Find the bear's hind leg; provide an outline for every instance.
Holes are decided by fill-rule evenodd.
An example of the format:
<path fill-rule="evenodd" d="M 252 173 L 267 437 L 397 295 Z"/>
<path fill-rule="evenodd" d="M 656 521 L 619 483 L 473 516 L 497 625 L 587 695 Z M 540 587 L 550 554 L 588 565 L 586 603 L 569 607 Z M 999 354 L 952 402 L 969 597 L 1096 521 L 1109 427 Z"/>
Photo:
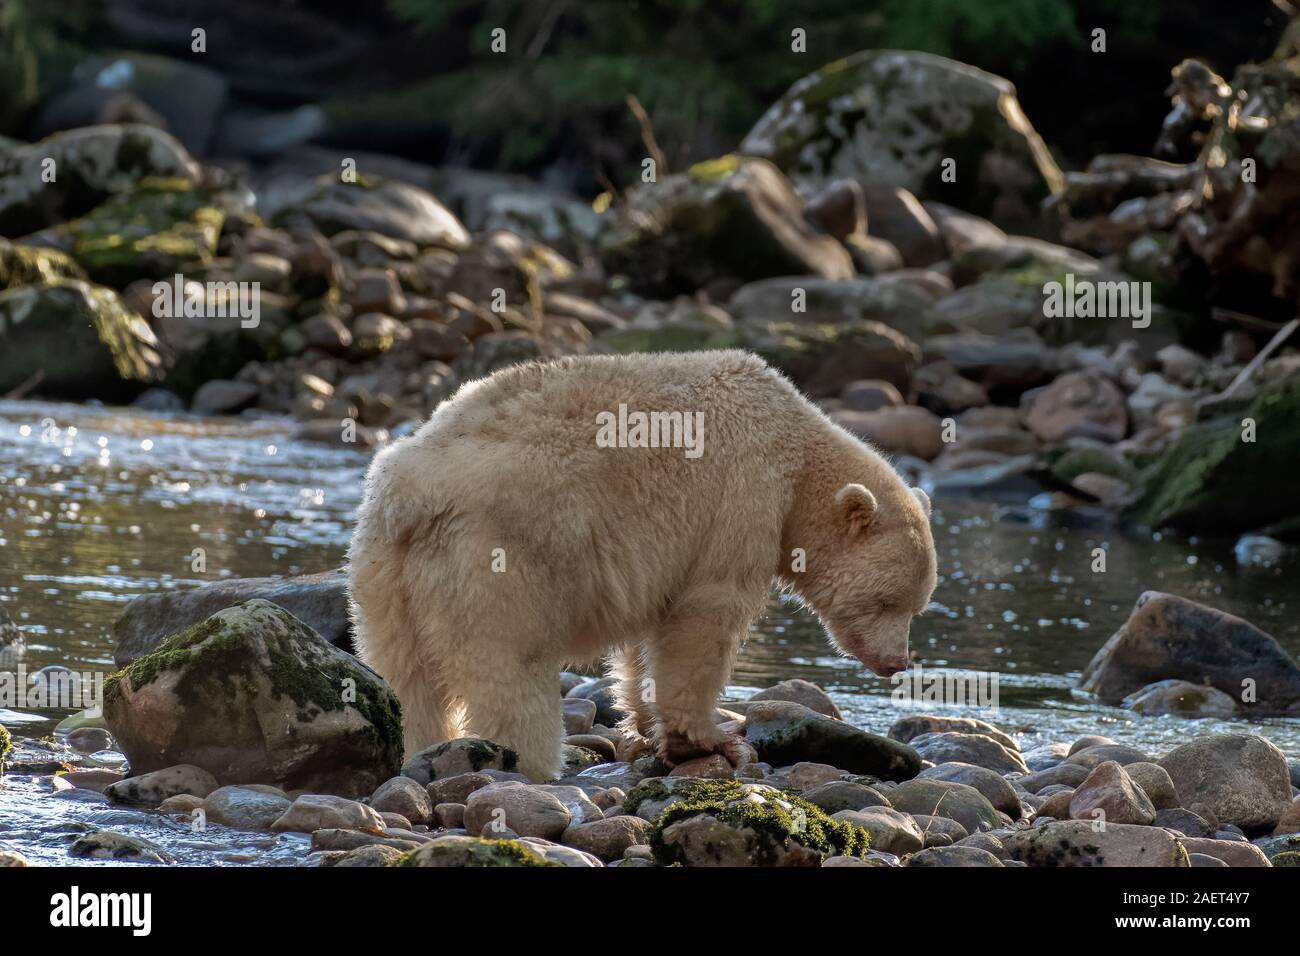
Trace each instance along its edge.
<path fill-rule="evenodd" d="M 648 649 L 646 644 L 637 642 L 625 645 L 610 656 L 608 670 L 609 676 L 616 678 L 615 695 L 617 706 L 629 715 L 619 726 L 624 732 L 648 738 L 653 734 L 656 717 L 653 696 L 648 685 L 649 669 L 647 661 Z"/>
<path fill-rule="evenodd" d="M 698 587 L 678 601 L 650 645 L 650 663 L 654 679 L 658 724 L 655 737 L 660 757 L 671 765 L 712 753 L 722 754 L 735 766 L 755 759 L 754 750 L 740 737 L 718 730 L 714 717 L 717 702 L 730 675 L 736 653 L 754 613 L 748 603 L 738 600 L 734 586 Z"/>
<path fill-rule="evenodd" d="M 426 665 L 417 664 L 389 681 L 402 707 L 405 756 L 409 757 L 434 744 L 462 736 L 452 701 L 435 669 Z"/>
<path fill-rule="evenodd" d="M 457 675 L 457 690 L 465 706 L 465 722 L 468 733 L 513 749 L 519 757 L 518 771 L 536 782 L 547 782 L 559 776 L 563 763 L 561 746 L 563 734 L 560 699 L 559 667 L 536 663 L 516 664 L 507 660 L 493 660 Z"/>
<path fill-rule="evenodd" d="M 349 567 L 350 610 L 355 626 L 357 656 L 383 678 L 395 693 L 402 708 L 404 748 L 407 757 L 433 744 L 460 736 L 442 669 L 428 658 L 428 648 L 416 612 L 418 605 L 411 601 L 406 578 L 410 547 L 402 542 L 393 544 L 359 533 L 353 543 Z"/>

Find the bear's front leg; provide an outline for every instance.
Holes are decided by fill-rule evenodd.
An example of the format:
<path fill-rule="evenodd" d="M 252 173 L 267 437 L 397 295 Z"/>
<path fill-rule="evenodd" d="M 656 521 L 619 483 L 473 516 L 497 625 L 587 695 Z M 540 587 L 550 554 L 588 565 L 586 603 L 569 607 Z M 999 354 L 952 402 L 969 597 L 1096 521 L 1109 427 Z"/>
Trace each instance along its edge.
<path fill-rule="evenodd" d="M 752 747 L 743 738 L 719 730 L 714 720 L 715 710 L 753 613 L 748 603 L 738 601 L 733 587 L 696 589 L 673 605 L 673 610 L 650 644 L 649 651 L 657 715 L 655 742 L 660 758 L 671 766 L 712 753 L 722 754 L 734 767 L 757 759 Z"/>

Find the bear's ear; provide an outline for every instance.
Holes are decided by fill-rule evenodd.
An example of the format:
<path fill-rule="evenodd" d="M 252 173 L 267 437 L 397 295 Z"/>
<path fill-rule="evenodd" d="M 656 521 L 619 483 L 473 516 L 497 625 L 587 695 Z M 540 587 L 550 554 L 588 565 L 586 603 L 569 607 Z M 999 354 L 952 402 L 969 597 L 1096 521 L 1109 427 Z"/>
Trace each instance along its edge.
<path fill-rule="evenodd" d="M 837 492 L 835 498 L 845 515 L 851 535 L 860 535 L 865 533 L 874 519 L 878 505 L 874 494 L 862 484 L 851 483 L 846 485 Z"/>
<path fill-rule="evenodd" d="M 926 492 L 919 487 L 912 487 L 911 490 L 920 503 L 927 517 L 931 517 L 932 511 L 931 502 L 929 497 Z"/>

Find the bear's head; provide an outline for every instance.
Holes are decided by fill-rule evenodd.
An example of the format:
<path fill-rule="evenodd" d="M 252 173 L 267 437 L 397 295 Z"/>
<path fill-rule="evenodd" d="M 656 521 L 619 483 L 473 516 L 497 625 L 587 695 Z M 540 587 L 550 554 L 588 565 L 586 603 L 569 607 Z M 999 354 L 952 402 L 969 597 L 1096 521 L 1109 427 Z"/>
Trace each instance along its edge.
<path fill-rule="evenodd" d="M 882 504 L 866 486 L 852 482 L 841 487 L 835 496 L 828 560 L 822 561 L 812 583 L 814 592 L 807 595 L 837 647 L 881 676 L 889 676 L 908 667 L 908 645 L 911 619 L 926 609 L 936 584 L 936 556 L 930 525 L 930 501 L 920 488 L 910 489 L 911 494 L 892 495 Z"/>

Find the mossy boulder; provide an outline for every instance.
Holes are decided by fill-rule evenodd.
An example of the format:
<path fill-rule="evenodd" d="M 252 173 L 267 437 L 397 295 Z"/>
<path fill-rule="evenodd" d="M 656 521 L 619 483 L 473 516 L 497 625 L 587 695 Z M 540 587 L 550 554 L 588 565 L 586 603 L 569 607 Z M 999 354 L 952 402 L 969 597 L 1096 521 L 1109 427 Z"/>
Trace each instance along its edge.
<path fill-rule="evenodd" d="M 105 688 L 105 719 L 137 774 L 181 763 L 193 764 L 211 772 L 220 784 L 269 784 L 287 791 L 304 790 L 354 797 L 367 796 L 399 771 L 402 754 L 401 712 L 395 695 L 380 678 L 354 658 L 331 645 L 286 610 L 258 598 L 221 611 L 167 639 L 155 650 L 108 679 Z"/>
<path fill-rule="evenodd" d="M 736 781 L 687 778 L 673 787 L 673 799 L 659 815 L 649 837 L 650 846 L 660 863 L 690 866 L 819 866 L 828 856 L 864 857 L 870 840 L 864 829 L 832 818 L 814 804 L 766 786 L 746 784 Z M 627 798 L 638 806 L 646 799 L 653 799 L 654 786 L 645 780 Z"/>
<path fill-rule="evenodd" d="M 1267 385 L 1257 393 L 1243 415 L 1215 419 L 1186 428 L 1179 437 L 1141 476 L 1139 496 L 1127 515 L 1130 520 L 1152 527 L 1169 527 L 1206 534 L 1232 535 L 1291 519 L 1300 514 L 1300 504 L 1295 495 L 1294 465 L 1300 458 L 1300 374 Z"/>
<path fill-rule="evenodd" d="M 128 309 L 114 290 L 78 280 L 65 278 L 34 285 L 23 285 L 0 293 L 0 395 L 39 374 L 38 392 L 51 397 L 75 399 L 96 398 L 109 401 L 127 398 L 161 377 L 165 365 L 155 337 L 146 320 Z"/>
<path fill-rule="evenodd" d="M 405 867 L 545 867 L 562 865 L 547 860 L 529 844 L 516 840 L 498 840 L 456 835 L 449 835 L 435 838 L 395 860 L 391 865 Z"/>
<path fill-rule="evenodd" d="M 114 196 L 82 217 L 41 234 L 67 251 L 95 281 L 120 288 L 138 279 L 167 279 L 207 267 L 214 256 L 226 215 L 215 197 L 182 177 L 142 179 L 131 191 Z"/>
<path fill-rule="evenodd" d="M 202 170 L 176 139 L 160 129 L 140 124 L 111 124 L 80 128 L 56 134 L 38 142 L 0 151 L 0 235 L 23 235 L 85 214 L 113 195 L 128 191 L 144 177 L 166 177 L 198 182 Z"/>
<path fill-rule="evenodd" d="M 1107 475 L 1128 483 L 1135 478 L 1135 469 L 1121 453 L 1109 447 L 1097 445 L 1069 448 L 1057 457 L 1051 467 L 1054 476 L 1063 481 L 1070 482 L 1081 475 L 1090 473 Z"/>
<path fill-rule="evenodd" d="M 717 277 L 730 277 L 744 281 L 787 275 L 815 275 L 830 279 L 850 279 L 854 274 L 852 260 L 843 246 L 831 237 L 817 232 L 803 217 L 804 203 L 784 175 L 767 161 L 729 156 L 691 167 L 689 171 L 638 186 L 627 194 L 625 203 L 608 219 L 597 244 L 608 271 L 625 276 L 633 291 L 661 297 L 692 293 Z"/>
<path fill-rule="evenodd" d="M 1038 202 L 1064 188 L 1064 176 L 1019 106 L 1013 85 L 1008 80 L 943 57 L 915 51 L 866 50 L 824 66 L 795 83 L 761 118 L 739 146 L 743 154 L 768 158 L 796 180 L 849 177 L 871 186 L 889 185 L 904 188 L 920 197 L 940 200 L 1015 227 L 1031 227 L 1038 222 Z M 955 178 L 944 179 L 945 160 L 955 160 Z"/>

